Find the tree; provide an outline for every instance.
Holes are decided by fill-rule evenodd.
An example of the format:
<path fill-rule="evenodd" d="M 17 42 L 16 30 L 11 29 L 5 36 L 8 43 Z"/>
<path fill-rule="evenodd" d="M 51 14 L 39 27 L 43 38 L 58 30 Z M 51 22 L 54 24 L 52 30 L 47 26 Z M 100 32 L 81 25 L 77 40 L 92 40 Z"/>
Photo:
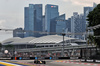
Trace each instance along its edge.
<path fill-rule="evenodd" d="M 99 24 L 100 24 L 100 4 L 98 4 L 97 7 L 94 8 L 93 11 L 90 12 L 87 17 L 88 19 L 87 20 L 89 23 L 88 27 L 89 26 L 90 27 L 95 26 Z M 93 29 L 94 33 L 95 36 L 99 36 L 100 34 L 100 28 L 96 28 L 98 29 Z M 100 47 L 100 38 L 98 37 L 99 38 L 94 38 L 94 40 L 97 44 L 98 47 Z"/>
<path fill-rule="evenodd" d="M 14 46 L 10 44 L 6 45 L 5 44 L 5 49 L 11 51 L 9 52 L 13 52 Z"/>
<path fill-rule="evenodd" d="M 94 36 L 90 34 L 87 38 L 88 38 L 88 44 L 89 44 L 93 45 L 91 46 L 96 45 Z"/>
<path fill-rule="evenodd" d="M 2 43 L 0 43 L 0 49 L 2 47 Z"/>
<path fill-rule="evenodd" d="M 93 45 L 94 41 L 93 42 L 94 38 L 92 35 L 90 35 L 86 38 L 88 38 L 87 42 L 88 40 L 88 44 L 89 44 Z"/>
<path fill-rule="evenodd" d="M 7 50 L 11 53 L 12 53 L 13 56 L 14 46 L 11 44 L 7 44 L 9 45 L 5 45 L 5 50 Z"/>
<path fill-rule="evenodd" d="M 0 43 L 0 50 L 1 52 L 2 44 L 2 43 Z"/>

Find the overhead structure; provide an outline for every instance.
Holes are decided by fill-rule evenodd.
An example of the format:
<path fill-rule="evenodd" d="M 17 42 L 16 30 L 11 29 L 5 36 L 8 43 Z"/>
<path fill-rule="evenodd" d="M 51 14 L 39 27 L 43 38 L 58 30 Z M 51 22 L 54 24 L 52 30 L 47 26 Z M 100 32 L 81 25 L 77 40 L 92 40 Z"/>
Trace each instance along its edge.
<path fill-rule="evenodd" d="M 97 25 L 92 27 L 88 27 L 87 30 L 95 29 L 100 28 L 100 24 Z"/>
<path fill-rule="evenodd" d="M 64 37 L 57 35 L 46 35 L 48 36 L 37 37 L 39 38 L 32 37 L 22 38 L 16 37 L 7 39 L 2 42 L 3 45 L 11 44 L 14 45 L 29 44 L 51 44 L 49 43 L 53 44 L 62 43 L 63 42 L 62 38 Z M 83 41 L 75 38 L 73 38 L 66 37 L 65 36 L 64 41 L 71 41 L 69 40 L 76 41 L 81 41 L 79 42 Z"/>

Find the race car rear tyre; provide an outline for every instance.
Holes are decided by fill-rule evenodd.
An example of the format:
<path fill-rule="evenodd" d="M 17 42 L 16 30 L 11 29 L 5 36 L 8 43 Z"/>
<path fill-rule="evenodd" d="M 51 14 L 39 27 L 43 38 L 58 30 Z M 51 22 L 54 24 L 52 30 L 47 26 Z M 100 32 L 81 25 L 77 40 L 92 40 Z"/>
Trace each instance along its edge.
<path fill-rule="evenodd" d="M 44 61 L 41 62 L 44 64 L 46 64 L 46 62 Z"/>
<path fill-rule="evenodd" d="M 40 62 L 38 61 L 34 61 L 35 64 L 38 64 Z"/>
<path fill-rule="evenodd" d="M 33 62 L 36 63 L 36 61 Z"/>

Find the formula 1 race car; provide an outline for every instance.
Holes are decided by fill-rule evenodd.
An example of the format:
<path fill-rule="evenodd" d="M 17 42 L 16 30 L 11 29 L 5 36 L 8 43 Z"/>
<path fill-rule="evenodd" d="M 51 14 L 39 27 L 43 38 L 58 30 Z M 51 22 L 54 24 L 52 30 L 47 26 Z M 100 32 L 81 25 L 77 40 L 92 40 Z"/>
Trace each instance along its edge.
<path fill-rule="evenodd" d="M 46 64 L 46 62 L 41 60 L 34 60 L 34 63 L 37 64 Z"/>

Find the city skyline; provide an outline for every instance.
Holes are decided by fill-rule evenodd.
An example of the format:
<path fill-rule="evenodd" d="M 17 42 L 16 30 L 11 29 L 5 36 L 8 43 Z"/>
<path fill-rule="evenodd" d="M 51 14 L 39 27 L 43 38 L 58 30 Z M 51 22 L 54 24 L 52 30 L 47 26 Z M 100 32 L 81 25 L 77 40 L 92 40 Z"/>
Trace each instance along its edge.
<path fill-rule="evenodd" d="M 42 24 L 46 23 L 45 24 L 44 26 L 46 26 L 44 30 L 48 32 L 48 36 L 50 31 L 51 32 L 62 33 L 62 29 L 63 29 L 65 33 L 70 32 L 70 31 L 66 30 L 69 28 L 71 29 L 71 32 L 72 33 L 76 33 L 85 32 L 86 28 L 86 17 L 89 13 L 89 12 L 93 10 L 97 5 L 96 3 L 93 3 L 93 7 L 84 7 L 84 14 L 80 14 L 79 16 L 78 12 L 73 12 L 73 16 L 71 16 L 71 22 L 70 20 L 71 25 L 69 24 L 71 27 L 69 27 L 65 26 L 68 24 L 67 21 L 70 22 L 67 20 L 65 20 L 65 14 L 61 15 L 59 15 L 59 11 L 58 10 L 59 6 L 58 5 L 54 5 L 48 4 L 45 6 L 45 18 L 43 17 L 42 12 L 42 4 L 29 4 L 29 7 L 24 7 L 24 21 L 25 19 L 24 26 L 24 30 L 27 31 L 41 31 L 39 32 L 43 31 L 42 28 L 43 28 Z M 21 33 L 19 34 L 20 29 L 15 30 L 17 29 L 13 30 L 16 32 L 12 34 L 14 35 L 13 36 L 17 37 L 21 37 L 22 38 L 22 36 L 20 35 L 25 35 L 23 38 L 26 37 L 31 37 L 29 36 L 34 37 L 40 37 L 44 35 L 40 35 L 36 33 L 36 34 L 33 32 L 27 32 L 24 34 L 22 30 L 22 34 Z M 74 35 L 71 37 L 76 38 L 82 39 L 84 38 L 80 35 Z M 43 23 L 42 21 L 43 18 Z M 66 36 L 68 36 L 67 34 Z"/>
<path fill-rule="evenodd" d="M 31 0 L 30 1 L 26 0 L 25 2 L 25 0 L 23 1 L 23 0 L 19 1 L 19 0 L 14 2 L 13 0 L 5 0 L 0 2 L 1 4 L 0 9 L 1 7 L 0 13 L 1 13 L 0 17 L 1 15 L 0 20 L 0 28 L 13 28 L 14 29 L 20 27 L 24 27 L 24 15 L 23 17 L 24 11 L 24 7 L 27 7 L 29 3 L 30 4 L 37 4 L 40 2 L 36 2 L 39 0 L 35 1 Z M 44 12 L 44 6 L 47 4 L 52 4 L 56 5 L 56 3 L 59 7 L 59 9 L 60 15 L 64 13 L 66 14 L 66 18 L 68 18 L 72 16 L 73 12 L 77 12 L 80 13 L 78 14 L 83 13 L 83 7 L 85 7 L 88 5 L 88 6 L 92 6 L 93 4 L 93 2 L 99 3 L 97 2 L 100 2 L 96 0 L 94 1 L 88 2 L 90 1 L 85 2 L 87 3 L 87 5 L 85 3 L 81 4 L 78 3 L 82 3 L 82 1 L 76 0 L 74 1 L 70 0 L 61 0 L 57 1 L 59 0 L 51 1 L 49 2 L 48 0 L 46 4 L 46 0 L 44 0 L 42 1 L 44 2 L 40 1 L 41 3 L 39 4 L 43 4 L 43 14 Z M 21 4 L 22 2 L 25 4 L 22 4 L 23 5 L 19 7 L 19 6 L 15 4 L 17 4 L 22 5 Z M 60 3 L 64 3 L 66 6 L 67 4 L 70 6 L 67 6 L 66 7 L 63 5 Z M 4 4 L 8 5 L 10 6 L 6 6 L 1 3 L 6 3 Z M 71 9 L 68 10 L 67 11 L 68 7 L 69 9 L 70 7 Z M 74 9 L 73 8 L 75 7 L 77 8 Z M 63 6 L 65 7 L 63 8 L 62 9 Z M 70 3 L 72 4 L 68 4 L 69 3 Z M 4 8 L 7 7 L 6 9 Z M 74 10 L 70 10 L 72 9 L 73 9 Z M 20 4 L 19 2 L 20 2 L 21 2 Z M 11 2 L 11 6 L 10 4 Z M 11 35 L 10 37 L 12 37 Z M 76 1 L 76 4 L 75 2 Z M 9 8 L 10 7 L 12 8 Z M 67 14 L 68 13 L 70 14 Z"/>
<path fill-rule="evenodd" d="M 51 0 L 52 1 L 42 0 L 43 1 L 39 0 L 35 1 L 33 0 L 27 1 L 29 0 L 24 1 L 26 0 L 20 0 L 22 1 L 17 0 L 13 1 L 15 0 L 4 0 L 2 1 L 0 0 L 0 6 L 1 4 L 0 9 L 0 17 L 1 15 L 0 22 L 0 28 L 12 28 L 23 27 L 24 29 L 24 7 L 27 7 L 29 3 L 30 4 L 43 4 L 43 15 L 45 12 L 45 5 L 48 4 L 52 4 L 60 6 L 59 7 L 59 9 L 60 15 L 65 13 L 66 15 L 67 20 L 69 18 L 73 15 L 73 12 L 78 12 L 79 14 L 83 13 L 83 7 L 92 6 L 94 1 L 96 3 L 98 4 L 100 1 L 96 0 L 95 1 L 91 0 L 92 1 L 83 0 L 85 1 L 73 0 L 75 1 L 69 0 L 58 0 L 60 1 L 56 0 L 55 1 Z M 9 24 L 5 24 L 8 22 L 9 22 Z M 7 5 L 2 4 L 4 3 Z M 13 24 L 17 23 L 16 24 L 16 25 Z M 17 5 L 18 4 L 20 5 Z"/>

